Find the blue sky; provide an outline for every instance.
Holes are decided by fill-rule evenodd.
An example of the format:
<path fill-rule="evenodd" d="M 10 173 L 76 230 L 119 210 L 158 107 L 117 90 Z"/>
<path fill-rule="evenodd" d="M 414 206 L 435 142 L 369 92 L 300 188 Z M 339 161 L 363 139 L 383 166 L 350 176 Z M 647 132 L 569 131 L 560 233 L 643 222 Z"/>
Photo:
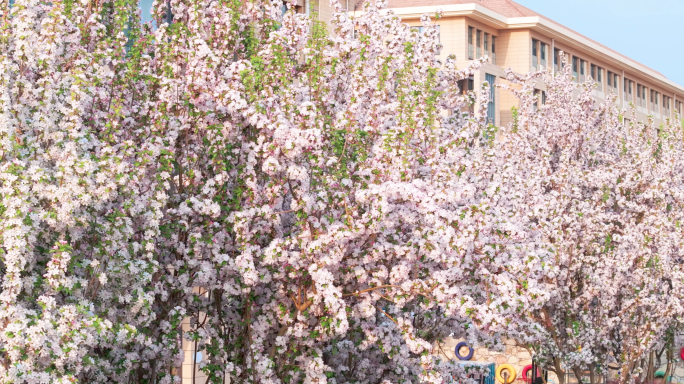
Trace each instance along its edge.
<path fill-rule="evenodd" d="M 684 86 L 684 0 L 515 0 L 519 3 L 619 52 L 637 61 L 658 71 L 670 79 Z M 144 18 L 149 20 L 149 10 L 153 0 L 141 0 Z"/>
<path fill-rule="evenodd" d="M 520 4 L 533 10 L 629 57 L 661 73 L 668 78 L 684 86 L 684 0 L 654 0 L 650 1 L 638 0 L 515 0 Z"/>

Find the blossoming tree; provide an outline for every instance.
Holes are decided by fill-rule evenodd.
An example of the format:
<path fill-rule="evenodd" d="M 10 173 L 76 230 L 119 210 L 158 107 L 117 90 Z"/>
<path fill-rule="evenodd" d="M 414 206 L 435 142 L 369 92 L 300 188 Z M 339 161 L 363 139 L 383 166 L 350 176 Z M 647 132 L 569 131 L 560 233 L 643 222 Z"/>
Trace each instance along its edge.
<path fill-rule="evenodd" d="M 591 111 L 586 94 L 577 101 L 567 96 L 570 80 L 558 78 L 557 112 L 535 112 L 525 93 L 518 126 L 499 132 L 485 119 L 490 87 L 463 97 L 456 84 L 481 64 L 459 71 L 452 56 L 440 64 L 436 27 L 424 16 L 425 32 L 413 31 L 379 1 L 366 3 L 363 14 L 352 21 L 336 0 L 331 34 L 325 26 L 293 12 L 282 13 L 282 2 L 263 0 L 156 0 L 152 9 L 158 28 L 141 24 L 136 0 L 69 1 L 17 0 L 11 8 L 2 0 L 0 95 L 0 215 L 2 291 L 0 295 L 0 381 L 5 382 L 113 382 L 170 383 L 178 379 L 183 359 L 182 341 L 206 356 L 198 365 L 210 382 L 445 382 L 468 379 L 460 365 L 437 358 L 438 343 L 451 334 L 496 347 L 498 335 L 515 334 L 534 339 L 548 332 L 531 313 L 576 310 L 583 299 L 561 304 L 562 287 L 578 267 L 564 251 L 578 245 L 599 253 L 598 240 L 611 260 L 637 264 L 617 272 L 641 288 L 611 281 L 622 296 L 609 312 L 621 320 L 613 332 L 638 332 L 644 321 L 633 317 L 650 309 L 656 294 L 680 292 L 676 274 L 667 290 L 653 279 L 678 272 L 666 270 L 678 251 L 678 178 L 660 181 L 676 163 L 677 130 L 623 131 L 625 156 L 610 136 L 623 128 L 607 108 Z M 651 342 L 636 345 L 622 337 L 623 351 L 639 357 Z M 663 326 L 678 309 L 674 300 L 663 314 Z M 589 198 L 609 191 L 603 207 Z M 476 113 L 462 113 L 477 98 Z M 636 234 L 650 233 L 646 248 Z M 598 135 L 583 145 L 582 135 Z M 648 182 L 634 179 L 649 171 Z M 571 221 L 555 220 L 558 211 Z"/>
<path fill-rule="evenodd" d="M 682 317 L 682 198 L 681 194 L 684 138 L 681 125 L 672 121 L 655 128 L 653 122 L 637 123 L 632 111 L 619 111 L 612 98 L 600 105 L 592 97 L 593 85 L 576 85 L 571 81 L 569 67 L 553 78 L 547 73 L 534 74 L 524 78 L 508 75 L 512 81 L 521 85 L 521 117 L 510 137 L 501 143 L 501 154 L 510 159 L 500 173 L 511 167 L 514 174 L 524 174 L 525 170 L 534 169 L 525 177 L 536 201 L 530 204 L 528 213 L 535 225 L 530 229 L 540 237 L 549 253 L 544 261 L 554 267 L 543 279 L 549 299 L 540 311 L 532 314 L 533 327 L 527 327 L 516 338 L 531 345 L 564 383 L 564 373 L 571 371 L 582 381 L 583 371 L 587 371 L 592 384 L 605 372 L 610 364 L 619 366 L 624 383 L 639 375 L 642 381 L 650 369 L 641 370 L 641 363 Z M 546 104 L 533 112 L 533 86 L 539 79 L 547 84 Z M 654 360 L 651 356 L 650 377 Z"/>

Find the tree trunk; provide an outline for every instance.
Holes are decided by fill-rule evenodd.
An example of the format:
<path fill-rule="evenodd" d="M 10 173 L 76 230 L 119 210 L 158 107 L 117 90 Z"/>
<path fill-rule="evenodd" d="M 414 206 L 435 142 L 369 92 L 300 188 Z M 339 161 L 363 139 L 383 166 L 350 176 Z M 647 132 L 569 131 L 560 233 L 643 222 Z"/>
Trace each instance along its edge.
<path fill-rule="evenodd" d="M 645 383 L 647 378 L 648 372 L 647 362 L 645 358 L 642 358 L 639 362 L 638 367 L 642 368 L 641 369 L 641 373 L 639 373 L 638 379 L 638 383 L 641 384 Z"/>
<path fill-rule="evenodd" d="M 652 383 L 654 379 L 655 371 L 655 351 L 651 351 L 649 354 L 649 361 L 647 379 L 646 379 L 648 383 Z"/>
<path fill-rule="evenodd" d="M 560 358 L 554 358 L 553 360 L 555 372 L 558 378 L 559 384 L 565 384 L 565 372 L 561 367 L 561 362 Z"/>
<path fill-rule="evenodd" d="M 667 351 L 666 357 L 667 363 L 664 380 L 665 384 L 670 384 L 671 382 L 671 377 L 673 373 L 673 368 L 674 356 L 673 351 L 671 347 L 669 347 Z"/>
<path fill-rule="evenodd" d="M 595 368 L 595 364 L 590 364 L 589 368 L 590 374 L 590 384 L 597 384 L 596 381 Z"/>
<path fill-rule="evenodd" d="M 630 363 L 626 362 L 621 365 L 620 371 L 621 373 L 621 378 L 620 376 L 619 380 L 621 384 L 628 384 L 630 381 L 632 374 L 632 372 L 636 364 L 636 362 L 632 362 Z"/>
<path fill-rule="evenodd" d="M 582 371 L 580 367 L 578 366 L 576 366 L 572 368 L 574 374 L 575 374 L 578 384 L 582 384 L 584 383 L 582 379 Z"/>

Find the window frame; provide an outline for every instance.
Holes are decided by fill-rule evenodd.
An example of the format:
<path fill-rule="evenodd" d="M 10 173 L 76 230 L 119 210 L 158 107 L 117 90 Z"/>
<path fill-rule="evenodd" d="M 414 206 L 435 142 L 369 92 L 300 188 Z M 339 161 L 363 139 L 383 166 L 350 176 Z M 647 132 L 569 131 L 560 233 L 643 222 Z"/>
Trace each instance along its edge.
<path fill-rule="evenodd" d="M 473 61 L 474 57 L 474 32 L 475 28 L 471 26 L 468 26 L 468 59 Z"/>

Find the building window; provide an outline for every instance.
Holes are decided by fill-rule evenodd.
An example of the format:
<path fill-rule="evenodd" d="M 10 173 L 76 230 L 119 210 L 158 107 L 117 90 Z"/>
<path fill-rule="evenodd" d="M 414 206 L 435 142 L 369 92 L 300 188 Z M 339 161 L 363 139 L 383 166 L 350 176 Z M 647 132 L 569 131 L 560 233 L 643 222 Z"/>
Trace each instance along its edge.
<path fill-rule="evenodd" d="M 540 43 L 540 48 L 541 66 L 544 68 L 546 68 L 547 62 L 547 45 L 544 43 Z"/>
<path fill-rule="evenodd" d="M 460 89 L 462 94 L 466 94 L 470 91 L 474 91 L 474 78 L 470 78 L 461 80 L 458 81 L 458 85 Z"/>
<path fill-rule="evenodd" d="M 496 76 L 489 74 L 485 74 L 485 79 L 488 83 L 490 88 L 490 100 L 488 104 L 487 111 L 487 118 L 489 124 L 495 124 L 496 106 L 496 98 L 495 89 L 496 89 L 494 85 L 496 80 Z"/>
<path fill-rule="evenodd" d="M 646 87 L 640 84 L 637 84 L 637 104 L 639 107 L 646 108 Z"/>
<path fill-rule="evenodd" d="M 632 81 L 627 79 L 623 79 L 623 98 L 625 102 L 633 102 L 633 83 Z"/>
<path fill-rule="evenodd" d="M 539 104 L 544 105 L 546 104 L 546 92 L 541 90 L 535 89 L 534 92 L 534 98 L 533 109 L 536 110 L 539 108 Z"/>
<path fill-rule="evenodd" d="M 628 90 L 628 85 L 629 81 L 626 79 L 624 79 L 623 84 L 623 99 L 627 100 Z"/>
<path fill-rule="evenodd" d="M 485 55 L 488 56 L 489 56 L 489 36 L 491 36 L 487 33 L 484 33 L 484 47 Z"/>
<path fill-rule="evenodd" d="M 535 71 L 538 69 L 539 62 L 538 43 L 539 43 L 537 39 L 532 39 L 532 70 Z"/>
<path fill-rule="evenodd" d="M 461 80 L 458 81 L 458 85 L 460 90 L 463 95 L 467 95 L 470 92 L 474 90 L 474 79 L 475 78 L 471 77 L 470 78 Z M 467 108 L 470 113 L 474 112 L 474 106 L 469 104 L 468 108 Z"/>
<path fill-rule="evenodd" d="M 572 64 L 573 76 L 575 81 L 578 81 L 579 77 L 578 75 L 579 65 L 579 58 L 573 56 L 572 60 Z"/>
<path fill-rule="evenodd" d="M 607 76 L 607 86 L 616 94 L 618 94 L 619 86 L 619 78 L 618 74 L 608 71 Z"/>
<path fill-rule="evenodd" d="M 472 27 L 468 27 L 468 57 L 469 61 L 474 59 L 474 55 L 473 40 L 474 28 Z"/>
<path fill-rule="evenodd" d="M 560 72 L 561 66 L 562 65 L 560 53 L 560 49 L 554 49 L 554 54 L 553 61 L 554 71 L 555 73 Z"/>
<path fill-rule="evenodd" d="M 496 36 L 492 36 L 492 41 L 491 52 L 492 56 L 491 60 L 492 64 L 496 64 Z"/>
<path fill-rule="evenodd" d="M 596 65 L 592 64 L 591 66 L 591 70 L 590 74 L 592 78 L 598 86 L 598 90 L 602 92 L 603 92 L 602 74 L 603 70 L 602 68 Z"/>
<path fill-rule="evenodd" d="M 481 30 L 477 30 L 476 37 L 476 44 L 477 54 L 477 58 L 481 58 L 482 56 L 482 32 Z"/>
<path fill-rule="evenodd" d="M 584 82 L 586 78 L 586 73 L 585 75 L 586 67 L 586 63 L 584 60 L 580 60 L 580 82 Z"/>
<path fill-rule="evenodd" d="M 670 112 L 671 98 L 668 96 L 663 95 L 663 109 L 664 109 L 663 113 L 668 116 L 670 115 Z"/>
<path fill-rule="evenodd" d="M 614 87 L 613 86 L 613 73 L 610 71 L 608 71 L 607 74 L 607 86 L 610 88 Z"/>
<path fill-rule="evenodd" d="M 425 27 L 421 26 L 413 26 L 409 28 L 413 31 L 415 31 L 422 35 L 422 34 L 425 30 Z M 437 25 L 435 27 L 437 31 L 437 39 L 440 44 L 441 42 L 441 34 L 440 27 L 441 26 Z"/>
<path fill-rule="evenodd" d="M 642 95 L 643 103 L 644 105 L 642 106 L 646 107 L 646 87 L 644 86 L 642 86 Z"/>

